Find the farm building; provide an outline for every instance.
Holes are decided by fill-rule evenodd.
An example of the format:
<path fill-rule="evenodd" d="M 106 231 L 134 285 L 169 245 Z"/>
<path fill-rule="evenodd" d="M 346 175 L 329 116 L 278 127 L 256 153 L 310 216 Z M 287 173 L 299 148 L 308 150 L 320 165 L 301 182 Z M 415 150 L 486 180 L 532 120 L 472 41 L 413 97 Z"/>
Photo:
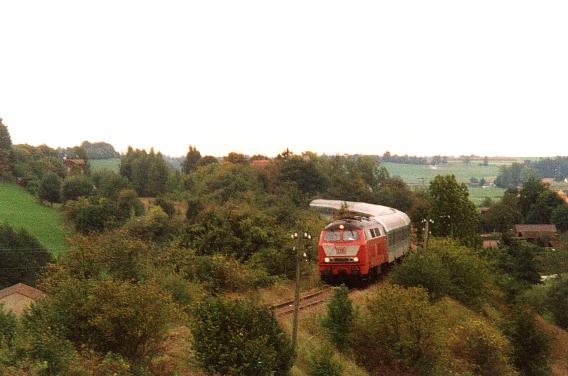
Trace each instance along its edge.
<path fill-rule="evenodd" d="M 85 160 L 81 159 L 70 159 L 65 156 L 64 158 L 64 162 L 67 169 L 67 174 L 75 173 L 77 172 L 81 174 L 85 172 L 86 164 Z"/>
<path fill-rule="evenodd" d="M 21 315 L 31 304 L 46 296 L 43 292 L 35 288 L 21 283 L 0 290 L 0 304 L 5 312 L 12 312 L 17 316 Z"/>
<path fill-rule="evenodd" d="M 250 162 L 250 164 L 252 167 L 261 168 L 265 168 L 269 165 L 271 161 L 267 159 L 263 159 L 259 160 L 254 160 Z"/>
<path fill-rule="evenodd" d="M 546 246 L 553 247 L 557 236 L 557 230 L 555 225 L 551 224 L 519 224 L 514 226 L 514 231 L 519 239 L 534 243 L 543 242 Z"/>

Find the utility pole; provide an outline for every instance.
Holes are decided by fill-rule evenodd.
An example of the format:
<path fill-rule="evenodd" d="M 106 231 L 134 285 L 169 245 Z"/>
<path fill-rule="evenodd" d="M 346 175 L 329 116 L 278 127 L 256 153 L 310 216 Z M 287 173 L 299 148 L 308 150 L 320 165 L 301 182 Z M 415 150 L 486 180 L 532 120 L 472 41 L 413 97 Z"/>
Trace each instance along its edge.
<path fill-rule="evenodd" d="M 304 240 L 311 240 L 311 235 L 304 231 L 303 235 L 298 236 L 298 232 L 292 235 L 292 239 L 298 240 L 298 245 L 292 249 L 295 251 L 296 261 L 296 275 L 295 286 L 294 309 L 293 319 L 292 340 L 292 346 L 294 351 L 296 351 L 297 340 L 298 318 L 299 312 L 300 290 L 300 285 L 301 263 L 303 252 L 304 247 L 303 246 Z"/>
<path fill-rule="evenodd" d="M 422 223 L 425 223 L 424 231 L 424 235 L 423 246 L 424 250 L 427 250 L 428 246 L 429 234 L 429 225 L 430 223 L 434 223 L 434 221 L 430 219 L 424 219 L 423 218 Z"/>

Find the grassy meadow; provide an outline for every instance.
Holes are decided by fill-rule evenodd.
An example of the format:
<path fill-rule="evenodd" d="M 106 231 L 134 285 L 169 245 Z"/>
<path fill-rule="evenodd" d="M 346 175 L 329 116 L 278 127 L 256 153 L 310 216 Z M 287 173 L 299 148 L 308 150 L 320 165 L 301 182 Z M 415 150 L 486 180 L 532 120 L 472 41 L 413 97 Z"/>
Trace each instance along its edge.
<path fill-rule="evenodd" d="M 119 158 L 112 158 L 114 159 L 98 160 L 90 160 L 89 163 L 91 167 L 91 171 L 96 172 L 96 171 L 105 170 L 109 170 L 118 173 L 121 159 Z"/>
<path fill-rule="evenodd" d="M 400 176 L 409 186 L 417 188 L 422 187 L 426 188 L 436 175 L 455 175 L 457 180 L 467 184 L 473 176 L 478 179 L 484 178 L 486 180 L 493 181 L 499 173 L 499 167 L 513 161 L 490 160 L 489 165 L 485 166 L 480 165 L 479 161 L 473 161 L 469 164 L 465 164 L 460 161 L 450 161 L 445 165 L 438 166 L 403 164 L 385 162 L 381 164 L 386 167 L 390 174 L 394 176 Z M 493 187 L 469 187 L 470 199 L 479 206 L 486 196 L 495 201 L 503 196 L 504 189 Z"/>
<path fill-rule="evenodd" d="M 0 184 L 0 222 L 7 223 L 13 227 L 18 228 L 22 227 L 36 237 L 53 255 L 58 256 L 66 250 L 64 223 L 63 215 L 57 210 L 43 205 L 32 195 L 19 186 L 12 184 Z"/>

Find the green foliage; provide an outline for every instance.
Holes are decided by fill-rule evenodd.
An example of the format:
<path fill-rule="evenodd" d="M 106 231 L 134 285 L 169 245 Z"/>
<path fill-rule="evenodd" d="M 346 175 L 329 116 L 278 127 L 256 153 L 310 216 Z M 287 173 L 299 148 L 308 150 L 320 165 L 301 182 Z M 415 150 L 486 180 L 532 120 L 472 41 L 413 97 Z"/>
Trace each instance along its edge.
<path fill-rule="evenodd" d="M 558 206 L 552 211 L 551 216 L 551 222 L 556 225 L 558 230 L 563 232 L 568 231 L 568 205 L 563 204 Z"/>
<path fill-rule="evenodd" d="M 454 175 L 448 176 L 437 176 L 430 184 L 429 191 L 430 211 L 429 216 L 434 222 L 431 227 L 432 233 L 437 236 L 452 237 L 458 240 L 463 244 L 468 246 L 475 247 L 480 246 L 480 239 L 478 233 L 478 226 L 479 218 L 474 204 L 469 200 L 469 196 L 467 188 L 465 184 L 459 184 L 456 180 Z"/>
<path fill-rule="evenodd" d="M 14 145 L 12 148 L 14 159 L 14 175 L 16 176 L 18 183 L 22 185 L 31 192 L 36 194 L 39 187 L 40 181 L 47 172 L 51 172 L 62 178 L 66 175 L 66 169 L 64 164 L 57 151 L 44 145 L 36 147 L 25 145 Z"/>
<path fill-rule="evenodd" d="M 138 195 L 135 190 L 129 189 L 124 189 L 119 192 L 117 198 L 117 217 L 123 220 L 131 217 L 143 215 L 144 211 L 144 205 L 138 197 Z"/>
<path fill-rule="evenodd" d="M 169 234 L 169 224 L 168 215 L 158 206 L 152 206 L 144 215 L 137 217 L 131 217 L 129 221 L 126 223 L 126 227 L 131 234 L 142 239 L 155 241 L 164 239 Z"/>
<path fill-rule="evenodd" d="M 189 148 L 188 152 L 184 161 L 182 164 L 182 171 L 186 174 L 188 175 L 195 170 L 198 165 L 198 163 L 201 158 L 201 154 L 197 149 L 195 146 L 190 145 Z"/>
<path fill-rule="evenodd" d="M 536 258 L 539 248 L 529 243 L 523 242 L 512 241 L 505 239 L 505 245 L 496 250 L 492 250 L 489 255 L 494 261 L 497 268 L 511 278 L 516 282 L 505 287 L 509 289 L 513 288 L 513 293 L 518 292 L 514 290 L 521 290 L 527 288 L 531 285 L 536 284 L 540 282 L 539 264 Z M 507 283 L 506 279 L 504 282 Z"/>
<path fill-rule="evenodd" d="M 563 278 L 554 282 L 548 292 L 548 302 L 547 306 L 553 317 L 556 324 L 564 329 L 568 329 L 568 279 Z"/>
<path fill-rule="evenodd" d="M 130 146 L 127 153 L 122 159 L 120 167 L 120 174 L 128 178 L 139 195 L 144 196 L 149 196 L 154 197 L 165 192 L 169 173 L 169 169 L 161 153 L 155 153 L 152 148 L 149 154 L 144 150 L 133 150 Z"/>
<path fill-rule="evenodd" d="M 500 202 L 489 204 L 489 210 L 481 217 L 481 224 L 484 231 L 489 232 L 497 231 L 503 233 L 512 229 L 513 225 L 521 223 L 523 219 L 519 206 L 519 200 L 516 194 L 511 192 L 507 192 Z"/>
<path fill-rule="evenodd" d="M 324 346 L 320 348 L 312 350 L 309 359 L 308 357 L 309 366 L 308 371 L 310 376 L 339 376 L 343 375 L 344 366 L 338 361 L 333 358 L 334 353 L 332 349 L 328 347 Z"/>
<path fill-rule="evenodd" d="M 7 344 L 9 345 L 13 342 L 16 330 L 16 318 L 12 312 L 5 312 L 1 303 L 0 304 L 0 348 Z"/>
<path fill-rule="evenodd" d="M 432 297 L 439 298 L 446 295 L 452 297 L 470 307 L 478 307 L 487 300 L 491 293 L 492 285 L 491 269 L 487 262 L 473 250 L 460 245 L 449 239 L 432 239 L 427 250 L 419 250 L 407 256 L 401 265 L 395 269 L 392 278 L 393 282 L 405 286 L 413 286 L 426 288 Z"/>
<path fill-rule="evenodd" d="M 540 193 L 535 203 L 531 206 L 526 218 L 527 223 L 537 224 L 546 223 L 551 223 L 552 214 L 557 208 L 566 206 L 566 204 L 555 192 L 548 190 L 543 191 L 545 192 Z"/>
<path fill-rule="evenodd" d="M 38 190 L 38 195 L 41 201 L 47 201 L 51 204 L 58 202 L 60 202 L 61 179 L 53 173 L 47 172 L 42 178 Z"/>
<path fill-rule="evenodd" d="M 226 156 L 224 157 L 224 161 L 230 163 L 237 164 L 241 164 L 243 165 L 248 164 L 248 160 L 246 156 L 243 154 L 235 152 L 231 152 Z"/>
<path fill-rule="evenodd" d="M 113 200 L 117 199 L 119 193 L 123 190 L 128 188 L 128 181 L 127 179 L 112 171 L 106 170 L 101 170 L 92 174 L 91 178 L 97 194 L 103 197 L 105 197 Z"/>
<path fill-rule="evenodd" d="M 533 312 L 526 308 L 522 307 L 516 307 L 510 319 L 510 325 L 508 330 L 510 339 L 513 346 L 513 360 L 515 365 L 522 375 L 529 376 L 544 376 L 549 375 L 550 367 L 551 338 L 537 321 Z"/>
<path fill-rule="evenodd" d="M 515 375 L 516 373 L 510 363 L 511 346 L 506 337 L 496 328 L 486 320 L 479 318 L 470 318 L 457 327 L 452 336 L 451 345 L 452 355 L 461 362 L 461 366 L 477 375 L 489 376 L 498 375 Z"/>
<path fill-rule="evenodd" d="M 51 289 L 51 294 L 45 301 L 46 308 L 52 315 L 54 323 L 61 326 L 65 338 L 77 344 L 86 345 L 102 353 L 113 352 L 121 355 L 135 363 L 139 363 L 157 351 L 160 342 L 164 337 L 169 324 L 176 320 L 178 311 L 169 294 L 154 284 L 147 282 L 135 283 L 131 282 L 107 278 L 101 280 L 89 279 L 85 280 L 71 279 L 62 280 L 58 285 Z"/>
<path fill-rule="evenodd" d="M 193 346 L 197 359 L 209 372 L 227 375 L 287 375 L 293 363 L 293 352 L 289 339 L 267 307 L 259 306 L 250 301 L 240 300 L 225 300 L 217 298 L 209 300 L 197 306 L 194 311 L 195 318 L 192 322 Z"/>
<path fill-rule="evenodd" d="M 120 158 L 120 154 L 116 151 L 112 145 L 105 142 L 99 142 L 91 143 L 85 140 L 81 145 L 86 155 L 89 160 L 103 160 L 115 158 Z"/>
<path fill-rule="evenodd" d="M 322 325 L 327 329 L 332 341 L 338 349 L 342 349 L 348 341 L 350 330 L 355 314 L 354 309 L 348 295 L 348 288 L 344 285 L 334 288 L 332 295 L 327 304 L 327 313 L 322 322 Z"/>
<path fill-rule="evenodd" d="M 111 201 L 105 198 L 94 198 L 88 199 L 84 198 L 80 198 L 76 201 L 68 201 L 64 207 L 64 211 L 68 219 L 72 221 L 76 230 L 84 234 L 95 232 L 101 232 L 107 229 L 113 228 L 117 225 L 116 210 L 116 205 Z"/>
<path fill-rule="evenodd" d="M 74 175 L 66 178 L 63 182 L 61 190 L 61 197 L 63 202 L 70 200 L 76 200 L 80 197 L 88 198 L 92 195 L 94 188 L 93 183 L 90 178 L 84 175 Z"/>
<path fill-rule="evenodd" d="M 23 229 L 15 230 L 10 226 L 6 224 L 0 224 L 0 271 L 0 289 L 10 286 L 17 283 L 23 283 L 31 285 L 35 285 L 37 277 L 43 267 L 48 263 L 53 261 L 51 254 L 42 246 L 36 238 Z"/>
<path fill-rule="evenodd" d="M 351 347 L 358 362 L 373 374 L 402 374 L 413 371 L 425 375 L 430 375 L 437 357 L 436 351 L 438 344 L 436 336 L 439 330 L 440 322 L 435 308 L 430 304 L 427 291 L 419 288 L 406 288 L 396 285 L 386 284 L 374 292 L 367 302 L 366 309 L 361 312 L 352 323 L 351 340 Z"/>
<path fill-rule="evenodd" d="M 18 333 L 18 340 L 15 346 L 16 360 L 27 364 L 34 363 L 41 365 L 36 372 L 41 375 L 59 375 L 68 374 L 71 364 L 76 358 L 76 353 L 73 344 L 68 340 L 64 338 L 64 328 L 55 318 L 54 313 L 46 306 L 42 304 L 36 304 L 22 317 L 22 329 Z"/>
<path fill-rule="evenodd" d="M 12 144 L 10 135 L 7 127 L 2 123 L 2 119 L 0 117 L 0 179 L 5 178 L 11 176 L 13 167 L 12 164 L 12 149 L 11 151 Z"/>

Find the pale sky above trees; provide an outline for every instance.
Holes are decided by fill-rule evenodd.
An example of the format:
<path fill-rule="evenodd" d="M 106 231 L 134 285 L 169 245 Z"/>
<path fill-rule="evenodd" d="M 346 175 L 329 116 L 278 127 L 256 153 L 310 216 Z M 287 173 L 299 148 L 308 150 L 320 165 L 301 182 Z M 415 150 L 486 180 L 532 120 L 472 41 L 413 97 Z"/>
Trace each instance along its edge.
<path fill-rule="evenodd" d="M 0 115 L 9 129 L 14 143 L 47 144 L 51 146 L 72 146 L 84 140 L 109 142 L 123 152 L 128 145 L 147 148 L 151 146 L 169 155 L 185 155 L 189 144 L 196 145 L 202 154 L 223 155 L 230 151 L 273 156 L 288 147 L 295 151 L 311 150 L 321 153 L 354 153 L 381 154 L 386 150 L 399 154 L 465 154 L 527 156 L 568 154 L 565 138 L 568 133 L 568 3 L 564 1 L 368 1 L 158 1 L 1 1 L 0 7 Z"/>

